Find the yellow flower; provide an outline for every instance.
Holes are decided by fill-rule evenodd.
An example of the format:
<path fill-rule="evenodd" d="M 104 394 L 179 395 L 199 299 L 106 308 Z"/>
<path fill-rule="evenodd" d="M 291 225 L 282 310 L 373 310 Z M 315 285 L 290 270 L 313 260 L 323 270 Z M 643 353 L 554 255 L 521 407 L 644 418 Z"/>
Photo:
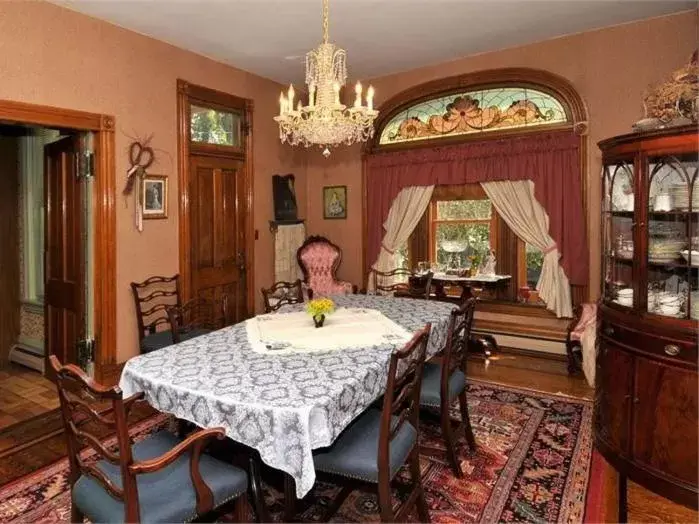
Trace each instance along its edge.
<path fill-rule="evenodd" d="M 321 315 L 326 315 L 332 313 L 335 307 L 334 303 L 331 299 L 327 298 L 317 298 L 319 299 L 314 299 L 308 302 L 306 309 L 309 314 L 314 317 Z"/>

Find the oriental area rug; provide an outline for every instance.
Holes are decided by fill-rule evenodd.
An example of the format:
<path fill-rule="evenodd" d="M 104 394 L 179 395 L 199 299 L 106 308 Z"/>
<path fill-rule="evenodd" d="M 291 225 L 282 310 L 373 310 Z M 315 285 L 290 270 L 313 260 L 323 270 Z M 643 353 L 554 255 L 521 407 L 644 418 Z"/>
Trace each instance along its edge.
<path fill-rule="evenodd" d="M 432 522 L 445 523 L 482 522 L 583 522 L 590 474 L 592 447 L 591 426 L 592 406 L 589 401 L 471 380 L 468 393 L 471 419 L 477 442 L 477 450 L 470 452 L 464 439 L 459 440 L 459 452 L 464 477 L 460 479 L 454 476 L 444 455 L 421 456 L 422 475 Z M 68 522 L 70 518 L 70 497 L 67 479 L 68 463 L 63 459 L 0 488 L 0 522 L 36 522 L 51 523 Z M 350 495 L 332 520 L 339 522 L 379 522 L 377 499 L 372 492 L 355 491 Z M 319 481 L 300 505 L 299 521 L 320 521 L 324 510 L 340 489 L 336 486 Z M 131 430 L 136 441 L 168 425 L 168 416 L 158 415 L 134 425 Z M 443 449 L 438 422 L 424 421 L 420 426 L 421 442 L 431 448 Z M 272 520 L 281 521 L 284 496 L 278 491 L 265 485 L 265 500 Z M 402 471 L 397 478 L 395 496 L 402 497 L 407 490 L 408 475 Z M 452 413 L 458 417 L 458 409 Z"/>

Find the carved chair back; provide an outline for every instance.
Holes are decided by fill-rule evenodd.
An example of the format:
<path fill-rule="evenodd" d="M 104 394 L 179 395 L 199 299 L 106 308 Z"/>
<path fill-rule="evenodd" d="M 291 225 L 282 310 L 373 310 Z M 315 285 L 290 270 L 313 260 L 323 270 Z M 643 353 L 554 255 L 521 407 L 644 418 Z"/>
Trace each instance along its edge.
<path fill-rule="evenodd" d="M 352 285 L 337 280 L 336 273 L 342 258 L 342 254 L 340 248 L 323 236 L 309 236 L 297 251 L 297 259 L 304 276 L 304 281 L 316 296 L 352 293 Z"/>
<path fill-rule="evenodd" d="M 136 479 L 129 467 L 133 462 L 131 444 L 128 434 L 127 418 L 134 401 L 141 399 L 142 395 L 133 396 L 124 401 L 121 391 L 118 387 L 106 387 L 92 380 L 78 367 L 71 364 L 62 366 L 55 356 L 51 354 L 50 362 L 54 370 L 67 442 L 70 469 L 69 480 L 71 488 L 82 475 L 88 475 L 101 485 L 111 495 L 125 504 L 126 515 L 139 515 Z M 96 453 L 97 457 L 119 467 L 121 472 L 122 487 L 115 485 L 97 465 L 95 460 L 85 460 L 81 452 L 86 446 Z M 106 428 L 111 433 L 116 432 L 117 442 L 117 451 L 111 451 L 102 444 L 99 429 Z"/>
<path fill-rule="evenodd" d="M 374 288 L 376 293 L 381 295 L 388 294 L 393 294 L 396 292 L 408 292 L 410 287 L 410 278 L 415 276 L 415 273 L 405 268 L 397 268 L 386 272 L 372 270 L 368 276 L 373 279 Z"/>
<path fill-rule="evenodd" d="M 201 454 L 212 438 L 223 439 L 225 432 L 222 427 L 198 431 L 162 455 L 138 462 L 134 461 L 131 440 L 128 433 L 128 415 L 135 402 L 143 400 L 144 394 L 140 392 L 124 400 L 120 387 L 107 387 L 96 382 L 89 377 L 77 366 L 70 364 L 63 366 L 55 356 L 51 354 L 50 362 L 55 374 L 67 442 L 70 469 L 69 478 L 71 490 L 82 474 L 91 477 L 112 496 L 124 504 L 124 522 L 140 522 L 140 515 L 137 476 L 158 471 L 167 467 L 185 453 L 190 453 L 190 476 L 195 493 L 197 514 L 204 515 L 213 508 L 214 500 L 212 491 L 203 479 L 199 467 Z M 121 479 L 121 487 L 115 484 L 98 465 L 97 460 L 103 460 L 118 467 Z M 106 448 L 101 439 L 100 428 L 106 428 L 110 433 L 116 433 L 117 443 L 115 451 Z M 82 450 L 86 447 L 95 452 L 97 459 L 86 460 Z"/>
<path fill-rule="evenodd" d="M 279 309 L 283 306 L 289 304 L 304 303 L 303 288 L 303 282 L 299 279 L 294 282 L 288 282 L 282 281 L 274 283 L 269 289 L 263 288 L 261 289 L 266 313 L 270 313 Z"/>
<path fill-rule="evenodd" d="M 379 435 L 378 459 L 379 471 L 379 481 L 385 485 L 390 481 L 389 452 L 390 442 L 398 432 L 404 423 L 409 422 L 417 432 L 419 421 L 419 400 L 428 339 L 431 331 L 431 324 L 427 324 L 423 329 L 416 333 L 410 341 L 401 349 L 393 352 L 390 359 L 386 390 L 384 396 Z"/>
<path fill-rule="evenodd" d="M 440 386 L 442 399 L 449 399 L 449 379 L 455 370 L 460 369 L 466 376 L 467 356 L 468 348 L 477 300 L 476 298 L 470 298 L 462 302 L 458 309 L 454 309 L 450 315 L 447 337 L 443 355 Z"/>
<path fill-rule="evenodd" d="M 404 290 L 400 289 L 394 292 L 394 296 L 399 297 L 417 298 L 422 299 L 429 300 L 431 292 L 433 275 L 432 271 L 421 275 L 413 275 L 409 277 L 408 282 L 407 289 Z"/>
<path fill-rule="evenodd" d="M 154 276 L 142 282 L 132 282 L 131 287 L 135 305 L 138 325 L 139 341 L 142 341 L 145 336 L 156 333 L 158 331 L 166 329 L 169 323 L 167 312 L 168 306 L 181 306 L 180 278 L 177 274 L 172 277 Z"/>
<path fill-rule="evenodd" d="M 190 300 L 179 306 L 167 306 L 167 313 L 171 327 L 173 336 L 173 340 L 175 344 L 179 343 L 195 330 L 206 331 L 214 331 L 220 329 L 225 326 L 228 315 L 228 296 L 224 295 L 219 299 L 214 300 L 202 297 L 197 298 Z"/>

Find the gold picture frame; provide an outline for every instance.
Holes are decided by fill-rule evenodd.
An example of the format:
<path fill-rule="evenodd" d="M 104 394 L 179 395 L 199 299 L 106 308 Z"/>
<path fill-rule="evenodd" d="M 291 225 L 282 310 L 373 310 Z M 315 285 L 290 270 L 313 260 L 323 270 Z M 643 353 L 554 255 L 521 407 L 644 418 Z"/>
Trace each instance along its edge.
<path fill-rule="evenodd" d="M 142 179 L 141 195 L 142 201 L 142 215 L 144 219 L 163 219 L 168 217 L 168 178 L 164 175 L 157 175 L 147 174 Z"/>
<path fill-rule="evenodd" d="M 323 189 L 323 219 L 347 219 L 347 186 L 325 186 Z"/>

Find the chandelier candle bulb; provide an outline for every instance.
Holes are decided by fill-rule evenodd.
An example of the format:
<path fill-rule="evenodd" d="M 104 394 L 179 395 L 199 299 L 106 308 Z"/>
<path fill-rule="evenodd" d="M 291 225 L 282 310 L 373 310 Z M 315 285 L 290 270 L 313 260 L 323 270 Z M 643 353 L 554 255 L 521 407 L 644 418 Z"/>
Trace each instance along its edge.
<path fill-rule="evenodd" d="M 361 83 L 358 81 L 355 87 L 355 92 L 356 96 L 355 100 L 354 107 L 358 108 L 361 107 L 361 103 L 362 87 Z"/>
<path fill-rule="evenodd" d="M 286 111 L 285 110 L 286 100 L 284 96 L 283 91 L 280 96 L 279 102 L 280 104 L 280 114 L 278 115 L 282 116 L 284 115 Z"/>
<path fill-rule="evenodd" d="M 288 92 L 288 106 L 290 111 L 293 111 L 294 104 L 294 100 L 295 92 L 292 84 L 290 84 Z"/>
<path fill-rule="evenodd" d="M 373 86 L 370 85 L 368 88 L 366 97 L 367 105 L 368 110 L 371 111 L 373 110 L 373 104 L 374 90 Z"/>
<path fill-rule="evenodd" d="M 314 107 L 315 103 L 315 86 L 316 85 L 312 84 L 309 87 L 309 107 Z"/>
<path fill-rule="evenodd" d="M 302 111 L 302 102 L 299 100 L 297 104 L 297 110 L 300 114 Z"/>

